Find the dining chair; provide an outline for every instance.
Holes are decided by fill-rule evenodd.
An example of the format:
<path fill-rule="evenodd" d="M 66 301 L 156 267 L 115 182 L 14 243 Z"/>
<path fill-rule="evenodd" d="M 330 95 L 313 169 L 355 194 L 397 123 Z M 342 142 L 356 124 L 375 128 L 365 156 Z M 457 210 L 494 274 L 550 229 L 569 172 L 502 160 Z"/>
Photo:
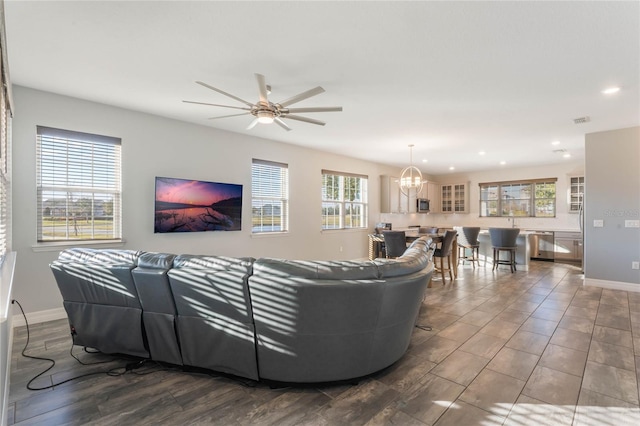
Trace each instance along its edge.
<path fill-rule="evenodd" d="M 457 233 L 455 230 L 447 230 L 442 238 L 442 242 L 439 248 L 436 248 L 433 254 L 433 258 L 440 259 L 440 271 L 442 276 L 443 286 L 445 283 L 445 271 L 448 271 L 451 280 L 453 280 L 453 274 L 452 269 L 453 269 L 451 253 L 452 251 L 453 241 L 456 237 Z M 444 258 L 447 258 L 447 269 L 444 268 Z"/>
<path fill-rule="evenodd" d="M 385 254 L 386 258 L 396 258 L 401 256 L 405 252 L 406 248 L 406 236 L 404 231 L 384 231 L 383 233 L 385 249 Z"/>
<path fill-rule="evenodd" d="M 480 227 L 453 227 L 458 233 L 457 237 L 458 253 L 458 265 L 462 259 L 462 261 L 464 266 L 464 261 L 470 261 L 474 269 L 476 261 L 480 267 L 479 258 L 479 245 L 478 236 L 480 231 Z M 466 253 L 470 250 L 470 254 Z"/>
<path fill-rule="evenodd" d="M 489 228 L 490 237 L 493 251 L 493 266 L 492 270 L 496 270 L 500 264 L 510 265 L 511 272 L 514 273 L 516 270 L 516 241 L 520 232 L 520 228 Z M 500 259 L 500 252 L 506 251 L 509 255 L 509 259 Z"/>

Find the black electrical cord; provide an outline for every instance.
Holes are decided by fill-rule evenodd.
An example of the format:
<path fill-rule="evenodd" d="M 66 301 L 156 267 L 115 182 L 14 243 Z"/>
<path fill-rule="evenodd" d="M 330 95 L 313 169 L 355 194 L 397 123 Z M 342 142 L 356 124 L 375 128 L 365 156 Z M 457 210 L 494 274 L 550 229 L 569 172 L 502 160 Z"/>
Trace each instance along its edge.
<path fill-rule="evenodd" d="M 81 360 L 74 354 L 73 353 L 73 348 L 75 345 L 75 343 L 72 343 L 71 347 L 69 352 L 72 358 L 73 357 L 79 363 L 86 366 L 100 364 L 109 363 L 115 361 L 112 359 L 87 363 Z M 87 353 L 92 354 L 98 354 L 102 352 L 98 351 L 88 351 L 86 347 L 84 347 L 84 351 Z M 73 334 L 72 336 L 72 341 L 73 339 Z"/>
<path fill-rule="evenodd" d="M 21 311 L 26 325 L 27 337 L 25 345 L 21 352 L 22 356 L 27 358 L 51 362 L 50 366 L 35 376 L 27 383 L 26 388 L 33 391 L 50 389 L 68 382 L 89 376 L 105 374 L 109 376 L 120 376 L 140 367 L 144 364 L 146 360 L 142 360 L 135 362 L 129 363 L 123 367 L 117 367 L 104 371 L 100 371 L 87 373 L 64 380 L 58 383 L 42 387 L 33 387 L 32 384 L 35 380 L 53 368 L 56 362 L 50 358 L 27 355 L 25 352 L 29 344 L 30 336 L 29 326 L 26 315 L 20 303 L 13 298 L 11 304 L 17 304 Z M 113 360 L 94 362 L 96 363 L 85 363 L 72 354 L 73 344 L 70 351 L 71 356 L 83 365 L 87 365 L 100 364 L 113 361 Z M 160 370 L 153 370 L 153 371 L 135 374 L 149 374 Z M 88 352 L 85 346 L 86 353 L 99 353 L 99 351 L 93 352 Z"/>
<path fill-rule="evenodd" d="M 104 374 L 114 377 L 120 376 L 129 373 L 141 376 L 163 371 L 184 371 L 184 369 L 174 367 L 166 366 L 162 363 L 146 359 L 142 359 L 130 362 L 123 366 L 115 367 L 105 371 L 97 371 L 76 376 L 65 380 L 58 383 L 42 387 L 33 387 L 32 383 L 55 366 L 55 360 L 48 358 L 29 355 L 25 353 L 28 347 L 30 339 L 30 330 L 26 315 L 20 303 L 16 300 L 12 299 L 11 303 L 19 306 L 25 322 L 27 334 L 27 339 L 24 347 L 21 352 L 22 356 L 31 359 L 47 361 L 51 363 L 49 367 L 32 378 L 26 385 L 27 389 L 34 391 L 50 389 L 68 382 L 82 378 L 91 376 Z M 113 360 L 98 361 L 90 363 L 83 362 L 77 356 L 73 354 L 73 346 L 76 344 L 72 342 L 69 354 L 82 365 L 86 366 L 113 362 Z M 246 387 L 255 387 L 257 382 L 250 380 L 245 381 L 234 376 L 228 376 L 222 373 L 217 373 L 216 376 L 222 375 L 234 379 Z M 83 347 L 84 351 L 89 354 L 98 354 L 102 352 L 95 350 L 89 351 L 87 347 Z M 150 368 L 139 370 L 142 367 L 151 364 Z M 212 373 L 207 373 L 208 376 L 214 376 Z M 124 361 L 128 360 L 121 358 L 116 358 Z M 75 336 L 72 335 L 72 341 Z"/>

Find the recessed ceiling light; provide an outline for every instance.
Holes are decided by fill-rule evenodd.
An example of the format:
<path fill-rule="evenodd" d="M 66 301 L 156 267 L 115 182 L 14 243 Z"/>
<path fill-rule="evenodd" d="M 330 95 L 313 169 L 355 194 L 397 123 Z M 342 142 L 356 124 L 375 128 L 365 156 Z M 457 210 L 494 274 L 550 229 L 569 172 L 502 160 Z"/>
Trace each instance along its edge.
<path fill-rule="evenodd" d="M 478 152 L 478 155 L 482 155 L 481 156 L 486 154 L 486 152 L 485 151 L 482 151 Z"/>
<path fill-rule="evenodd" d="M 505 165 L 506 163 L 506 161 L 500 161 L 500 165 Z"/>
<path fill-rule="evenodd" d="M 600 93 L 607 94 L 612 94 L 616 93 L 621 90 L 620 89 L 619 87 L 611 87 L 601 91 L 603 92 Z"/>
<path fill-rule="evenodd" d="M 450 166 L 449 169 L 449 170 L 453 170 L 456 168 L 454 166 Z"/>
<path fill-rule="evenodd" d="M 553 145 L 559 145 L 560 143 L 560 141 L 556 140 L 550 143 Z"/>
<path fill-rule="evenodd" d="M 571 154 L 567 152 L 568 153 L 563 154 L 563 157 L 566 158 L 570 158 L 571 156 Z"/>
<path fill-rule="evenodd" d="M 423 163 L 427 163 L 429 161 L 427 159 L 423 159 L 422 161 Z"/>

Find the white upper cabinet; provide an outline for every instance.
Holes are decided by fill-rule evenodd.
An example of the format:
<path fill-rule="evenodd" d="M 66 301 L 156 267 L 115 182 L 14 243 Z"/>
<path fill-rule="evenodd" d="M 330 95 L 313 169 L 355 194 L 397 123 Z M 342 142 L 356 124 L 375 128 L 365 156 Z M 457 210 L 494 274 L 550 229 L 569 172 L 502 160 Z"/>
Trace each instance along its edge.
<path fill-rule="evenodd" d="M 433 182 L 427 182 L 426 186 L 425 184 L 426 190 L 424 188 L 422 192 L 426 192 L 424 198 L 430 199 L 430 213 L 441 213 L 442 209 L 441 204 L 441 187 L 439 183 Z"/>
<path fill-rule="evenodd" d="M 381 202 L 380 213 L 417 213 L 417 198 L 426 198 L 430 199 L 430 206 L 431 212 L 439 212 L 439 207 L 440 189 L 438 184 L 429 182 L 424 184 L 421 192 L 417 193 L 412 190 L 408 196 L 401 192 L 398 184 L 399 178 L 386 175 L 380 175 L 380 186 L 381 190 L 380 197 Z"/>
<path fill-rule="evenodd" d="M 570 183 L 569 206 L 569 212 L 574 213 L 579 213 L 583 199 L 585 186 L 585 180 L 584 176 L 574 176 L 570 178 Z"/>
<path fill-rule="evenodd" d="M 441 184 L 441 192 L 440 190 L 441 198 L 441 213 L 469 213 L 469 185 L 468 181 L 463 183 Z"/>
<path fill-rule="evenodd" d="M 400 202 L 400 198 L 401 194 L 398 183 L 398 178 L 396 177 L 385 175 L 380 175 L 380 203 L 381 201 L 380 210 L 381 213 L 401 213 Z"/>

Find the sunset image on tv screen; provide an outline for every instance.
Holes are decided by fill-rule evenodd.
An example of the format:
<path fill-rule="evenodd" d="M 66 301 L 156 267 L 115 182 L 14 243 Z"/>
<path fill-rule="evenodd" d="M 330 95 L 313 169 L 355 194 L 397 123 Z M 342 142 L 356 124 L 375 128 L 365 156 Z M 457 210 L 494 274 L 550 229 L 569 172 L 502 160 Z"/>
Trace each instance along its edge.
<path fill-rule="evenodd" d="M 161 177 L 156 177 L 155 188 L 155 212 L 154 233 L 218 231 L 236 231 L 241 230 L 242 193 L 242 185 L 234 184 Z"/>

